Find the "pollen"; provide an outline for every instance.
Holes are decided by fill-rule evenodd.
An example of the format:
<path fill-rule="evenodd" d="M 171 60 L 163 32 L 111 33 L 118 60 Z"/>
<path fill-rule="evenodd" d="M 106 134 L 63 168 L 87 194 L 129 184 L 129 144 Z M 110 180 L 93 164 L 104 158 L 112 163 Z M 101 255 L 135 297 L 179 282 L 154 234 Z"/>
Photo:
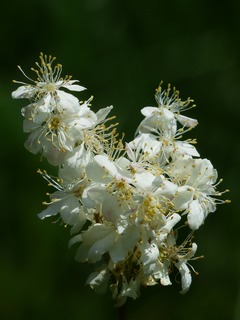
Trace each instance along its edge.
<path fill-rule="evenodd" d="M 54 117 L 52 118 L 51 119 L 49 124 L 48 122 L 48 126 L 49 130 L 54 131 L 58 129 L 61 123 L 59 118 L 58 117 Z"/>

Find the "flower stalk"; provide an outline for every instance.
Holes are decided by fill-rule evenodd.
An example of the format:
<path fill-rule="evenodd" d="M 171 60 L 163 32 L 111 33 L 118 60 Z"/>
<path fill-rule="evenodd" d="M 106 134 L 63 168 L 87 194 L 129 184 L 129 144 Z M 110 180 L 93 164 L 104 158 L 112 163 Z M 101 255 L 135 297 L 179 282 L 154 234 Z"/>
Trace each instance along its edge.
<path fill-rule="evenodd" d="M 120 308 L 119 306 L 119 320 L 127 320 L 127 303 L 123 304 Z"/>

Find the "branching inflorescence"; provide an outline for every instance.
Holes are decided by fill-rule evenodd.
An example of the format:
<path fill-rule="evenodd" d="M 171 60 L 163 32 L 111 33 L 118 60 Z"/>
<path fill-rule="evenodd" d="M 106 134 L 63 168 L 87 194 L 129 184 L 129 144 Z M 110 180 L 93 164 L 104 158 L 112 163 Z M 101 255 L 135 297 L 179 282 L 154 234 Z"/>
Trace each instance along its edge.
<path fill-rule="evenodd" d="M 189 139 L 182 141 L 182 136 L 197 125 L 197 121 L 180 113 L 194 106 L 191 99 L 182 101 L 177 90 L 169 85 L 165 90 L 161 83 L 155 93 L 157 107 L 144 107 L 141 111 L 144 117 L 136 132 L 134 140 L 124 143 L 117 133 L 115 123 L 109 122 L 115 117 L 107 117 L 113 106 L 101 109 L 95 113 L 90 108 L 91 98 L 81 104 L 75 96 L 63 90 L 80 92 L 85 89 L 69 77 L 61 78 L 62 65 L 53 65 L 55 58 L 40 54 L 40 63 L 36 63 L 38 70 L 32 69 L 37 75 L 37 80 L 30 84 L 14 81 L 22 85 L 11 94 L 13 98 L 27 98 L 31 102 L 21 110 L 24 118 L 23 129 L 29 134 L 24 146 L 32 153 L 40 153 L 54 166 L 58 166 L 58 178 L 54 179 L 45 171 L 38 172 L 57 190 L 51 194 L 45 209 L 38 215 L 42 219 L 52 216 L 59 215 L 64 224 L 70 226 L 72 237 L 70 245 L 79 243 L 76 255 L 77 260 L 95 265 L 95 269 L 88 277 L 87 284 L 98 292 L 105 292 L 109 287 L 117 306 L 123 305 L 128 297 L 135 299 L 139 296 L 141 285 L 151 286 L 159 283 L 164 286 L 171 284 L 170 274 L 175 270 L 181 274 L 181 293 L 187 292 L 192 282 L 190 261 L 196 259 L 197 244 L 193 240 L 193 234 L 204 222 L 208 214 L 216 210 L 216 204 L 227 202 L 219 199 L 220 194 L 217 190 L 217 172 L 209 160 L 201 158 L 194 145 L 197 141 Z M 184 240 L 177 240 L 181 231 L 185 235 Z"/>

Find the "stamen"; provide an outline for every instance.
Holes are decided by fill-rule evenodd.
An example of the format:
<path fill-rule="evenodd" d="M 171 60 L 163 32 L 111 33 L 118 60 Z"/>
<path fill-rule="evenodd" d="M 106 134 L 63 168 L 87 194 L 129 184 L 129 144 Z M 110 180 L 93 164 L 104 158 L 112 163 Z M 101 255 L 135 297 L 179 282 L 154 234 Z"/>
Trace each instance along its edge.
<path fill-rule="evenodd" d="M 27 79 L 33 82 L 35 81 L 30 78 L 30 76 L 29 78 L 20 66 L 17 66 L 18 68 Z M 15 81 L 13 82 L 21 83 L 25 84 L 26 83 L 20 82 Z"/>

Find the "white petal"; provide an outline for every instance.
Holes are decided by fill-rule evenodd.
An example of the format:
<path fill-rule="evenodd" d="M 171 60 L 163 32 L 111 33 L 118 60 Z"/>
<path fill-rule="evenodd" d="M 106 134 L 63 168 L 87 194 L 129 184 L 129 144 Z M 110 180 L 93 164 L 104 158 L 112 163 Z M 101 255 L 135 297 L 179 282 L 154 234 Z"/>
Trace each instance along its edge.
<path fill-rule="evenodd" d="M 153 243 L 151 244 L 147 242 L 141 245 L 140 249 L 142 253 L 141 262 L 142 260 L 143 265 L 151 264 L 156 262 L 159 256 L 159 251 L 157 245 Z"/>
<path fill-rule="evenodd" d="M 100 239 L 105 237 L 110 233 L 112 232 L 112 228 L 102 224 L 96 223 L 87 230 L 86 232 L 82 233 L 82 238 L 84 242 L 92 244 Z"/>
<path fill-rule="evenodd" d="M 174 113 L 172 112 L 168 109 L 164 107 L 163 107 L 160 109 L 163 114 L 164 117 L 168 122 L 174 121 L 172 123 L 175 123 L 175 121 L 172 120 L 174 120 Z"/>
<path fill-rule="evenodd" d="M 137 173 L 135 174 L 134 185 L 138 187 L 139 189 L 147 191 L 147 190 L 152 189 L 152 184 L 155 178 L 155 176 L 151 173 L 148 171 L 142 171 L 144 172 Z"/>
<path fill-rule="evenodd" d="M 194 146 L 190 144 L 183 141 L 175 141 L 175 146 L 176 146 L 178 151 L 181 153 L 191 156 L 195 157 L 199 157 L 200 155 Z"/>
<path fill-rule="evenodd" d="M 12 98 L 16 99 L 21 98 L 31 98 L 36 92 L 35 87 L 33 87 L 30 85 L 24 85 L 19 87 L 14 91 L 12 93 Z"/>
<path fill-rule="evenodd" d="M 43 154 L 46 158 L 50 164 L 54 165 L 54 166 L 62 164 L 64 160 L 65 152 L 59 150 L 53 145 L 51 141 L 49 141 L 46 139 L 44 139 L 43 143 L 42 141 Z M 41 147 L 41 144 L 40 145 Z"/>
<path fill-rule="evenodd" d="M 114 242 L 114 235 L 112 232 L 105 237 L 95 242 L 91 248 L 90 249 L 88 255 L 88 260 L 90 263 L 94 263 L 100 260 L 103 254 L 105 253 L 113 246 Z"/>
<path fill-rule="evenodd" d="M 42 147 L 41 143 L 39 143 L 39 137 L 41 133 L 41 128 L 39 128 L 30 133 L 27 139 L 24 144 L 25 148 L 29 151 L 35 154 L 39 152 L 40 151 Z"/>
<path fill-rule="evenodd" d="M 137 227 L 133 226 L 128 228 L 118 237 L 118 238 L 114 246 L 109 252 L 110 255 L 113 262 L 116 263 L 124 259 L 127 255 L 130 250 L 135 246 L 139 238 L 139 230 Z"/>
<path fill-rule="evenodd" d="M 177 210 L 183 210 L 187 209 L 188 206 L 190 201 L 192 201 L 193 197 L 193 190 L 188 186 L 182 186 L 180 187 L 179 187 L 176 193 L 172 202 Z"/>
<path fill-rule="evenodd" d="M 197 250 L 197 245 L 196 243 L 192 243 L 192 247 L 190 251 L 189 249 L 189 252 L 184 256 L 184 260 L 188 260 L 192 258 L 195 254 Z"/>
<path fill-rule="evenodd" d="M 105 293 L 108 287 L 109 281 L 111 276 L 107 268 L 105 267 L 99 271 L 93 272 L 90 274 L 86 282 L 86 284 L 90 285 L 90 286 L 96 293 L 101 294 Z"/>
<path fill-rule="evenodd" d="M 161 196 L 169 198 L 172 198 L 176 192 L 178 188 L 177 185 L 165 179 L 166 180 L 162 180 L 162 181 L 162 183 L 159 187 L 154 193 L 154 195 Z M 153 183 L 154 186 L 154 184 L 156 185 L 158 181 L 160 181 L 161 180 L 158 176 Z"/>
<path fill-rule="evenodd" d="M 59 112 L 76 113 L 78 112 L 80 108 L 79 101 L 76 97 L 71 94 L 67 93 L 63 91 L 58 90 L 57 93 L 59 99 L 57 105 L 58 110 Z"/>
<path fill-rule="evenodd" d="M 172 284 L 169 276 L 169 267 L 168 263 L 162 263 L 158 261 L 157 270 L 158 271 L 154 273 L 154 279 L 160 279 L 160 283 L 165 286 L 167 286 Z"/>
<path fill-rule="evenodd" d="M 66 83 L 60 86 L 63 87 L 69 90 L 74 91 L 80 91 L 78 92 L 85 90 L 86 88 L 82 86 L 78 85 L 75 84 L 75 85 L 72 84 L 79 81 L 77 80 L 71 80 Z"/>
<path fill-rule="evenodd" d="M 192 230 L 196 230 L 203 224 L 205 216 L 202 207 L 199 202 L 198 200 L 195 200 L 191 202 L 189 206 L 189 212 L 187 217 L 189 226 Z"/>
<path fill-rule="evenodd" d="M 167 217 L 167 221 L 165 226 L 161 228 L 159 238 L 160 241 L 163 241 L 167 236 L 175 225 L 181 220 L 181 216 L 179 214 L 175 213 L 173 213 L 168 219 Z"/>
<path fill-rule="evenodd" d="M 103 121 L 107 116 L 109 113 L 113 108 L 113 106 L 108 106 L 110 107 L 103 108 L 99 110 L 98 111 L 96 114 L 98 121 L 99 122 Z"/>
<path fill-rule="evenodd" d="M 59 200 L 56 201 L 51 204 L 44 210 L 40 213 L 38 215 L 39 218 L 42 219 L 46 218 L 47 217 L 53 216 L 59 213 L 59 212 L 63 205 L 63 201 Z"/>
<path fill-rule="evenodd" d="M 176 267 L 178 268 L 181 275 L 181 280 L 182 290 L 179 292 L 182 294 L 186 293 L 188 291 L 192 281 L 192 278 L 191 273 L 186 263 L 184 262 L 178 261 L 180 262 L 175 263 Z"/>
<path fill-rule="evenodd" d="M 141 109 L 141 113 L 146 117 L 148 117 L 152 115 L 154 111 L 155 112 L 159 112 L 159 108 L 155 107 L 145 107 Z"/>
<path fill-rule="evenodd" d="M 72 238 L 70 240 L 68 244 L 69 246 L 70 247 L 75 244 L 81 242 L 82 240 L 81 234 L 77 234 L 79 235 L 76 235 Z"/>
<path fill-rule="evenodd" d="M 109 192 L 104 192 L 103 195 L 99 194 L 100 196 L 99 202 L 102 204 L 102 214 L 107 221 L 112 221 L 110 222 L 116 223 L 122 213 L 123 210 L 119 204 L 118 200 L 116 196 L 108 193 Z M 101 199 L 102 197 L 102 201 Z"/>
<path fill-rule="evenodd" d="M 80 126 L 80 128 L 84 128 L 89 127 L 87 128 L 94 126 L 97 122 L 97 115 L 88 107 L 87 103 L 83 103 L 85 104 L 81 104 L 80 107 L 79 111 L 75 120 L 75 126 Z"/>
<path fill-rule="evenodd" d="M 103 254 L 110 249 L 113 244 L 114 236 L 113 231 L 112 233 L 112 228 L 101 224 L 96 224 L 92 226 L 86 231 L 81 233 L 81 244 L 77 251 L 76 255 L 76 259 L 81 262 L 88 261 L 92 263 L 100 260 L 102 255 Z"/>
<path fill-rule="evenodd" d="M 73 195 L 68 197 L 67 196 L 64 200 L 62 207 L 60 210 L 60 214 L 63 221 L 65 223 L 69 225 L 73 225 L 79 222 L 79 221 L 81 217 L 79 214 L 80 212 L 80 207 L 78 198 L 77 198 Z"/>
<path fill-rule="evenodd" d="M 182 115 L 176 115 L 177 120 L 183 125 L 189 127 L 195 127 L 198 123 L 197 119 L 190 118 Z"/>
<path fill-rule="evenodd" d="M 112 176 L 116 175 L 117 171 L 116 167 L 114 163 L 110 161 L 108 157 L 104 155 L 96 155 L 94 158 L 93 162 L 88 165 L 86 169 L 87 174 L 90 179 L 94 181 L 103 183 L 106 182 L 110 182 L 108 181 L 112 179 Z"/>

